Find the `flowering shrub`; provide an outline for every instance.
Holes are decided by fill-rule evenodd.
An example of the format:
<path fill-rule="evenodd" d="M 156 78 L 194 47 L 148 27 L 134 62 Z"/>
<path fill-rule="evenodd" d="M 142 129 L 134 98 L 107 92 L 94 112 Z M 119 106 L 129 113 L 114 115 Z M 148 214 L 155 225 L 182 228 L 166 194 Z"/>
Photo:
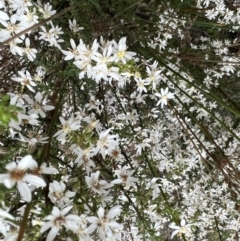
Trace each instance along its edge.
<path fill-rule="evenodd" d="M 108 241 L 153 240 L 238 240 L 240 216 L 239 181 L 240 174 L 239 153 L 240 129 L 239 88 L 239 43 L 238 34 L 240 14 L 240 6 L 233 1 L 189 0 L 164 2 L 152 1 L 79 1 L 75 0 L 67 1 L 0 0 L 0 48 L 1 52 L 0 133 L 0 153 L 1 157 L 0 172 L 0 240 L 47 240 L 87 241 L 98 240 Z"/>

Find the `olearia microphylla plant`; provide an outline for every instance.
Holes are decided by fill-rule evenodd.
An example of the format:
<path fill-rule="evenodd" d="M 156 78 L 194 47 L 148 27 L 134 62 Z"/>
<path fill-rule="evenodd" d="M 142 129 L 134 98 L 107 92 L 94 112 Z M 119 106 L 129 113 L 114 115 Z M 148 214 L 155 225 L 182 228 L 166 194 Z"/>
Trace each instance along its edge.
<path fill-rule="evenodd" d="M 213 0 L 151 1 L 146 0 L 138 1 L 80 1 L 0 0 L 0 161 L 0 241 L 44 240 L 49 241 L 130 241 L 181 240 L 185 241 L 206 240 L 236 241 L 240 236 L 240 174 L 239 151 L 240 143 L 239 36 L 240 5 L 235 1 Z"/>

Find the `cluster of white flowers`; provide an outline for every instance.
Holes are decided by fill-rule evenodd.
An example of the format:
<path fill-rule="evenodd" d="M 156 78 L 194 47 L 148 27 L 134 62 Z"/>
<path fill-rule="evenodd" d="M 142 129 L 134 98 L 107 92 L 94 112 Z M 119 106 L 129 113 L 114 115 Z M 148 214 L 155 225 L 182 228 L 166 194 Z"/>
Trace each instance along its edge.
<path fill-rule="evenodd" d="M 116 85 L 120 88 L 126 87 L 126 84 L 131 82 L 133 77 L 136 82 L 137 91 L 140 95 L 149 91 L 146 87 L 150 85 L 150 89 L 156 92 L 156 96 L 160 97 L 162 107 L 167 104 L 167 99 L 173 98 L 173 94 L 167 94 L 168 88 L 164 90 L 162 87 L 160 90 L 162 94 L 157 93 L 161 79 L 161 70 L 157 68 L 157 62 L 155 61 L 152 65 L 150 64 L 146 66 L 146 78 L 142 78 L 141 74 L 137 71 L 136 67 L 134 72 L 130 70 L 131 64 L 138 62 L 138 58 L 134 57 L 136 53 L 127 50 L 126 37 L 121 38 L 118 43 L 114 40 L 105 42 L 101 36 L 100 43 L 95 39 L 91 47 L 87 46 L 81 38 L 77 47 L 73 39 L 70 40 L 72 49 L 67 50 L 62 50 L 63 54 L 66 55 L 65 60 L 75 59 L 73 63 L 82 71 L 78 74 L 80 79 L 86 77 L 95 80 L 98 84 L 102 79 L 112 85 Z M 121 67 L 126 67 L 124 72 Z"/>
<path fill-rule="evenodd" d="M 193 24 L 183 14 L 186 10 L 177 11 L 169 6 L 167 10 L 161 8 L 156 26 L 156 35 L 148 40 L 146 44 L 122 37 L 105 41 L 102 36 L 87 44 L 81 37 L 79 31 L 84 30 L 74 18 L 67 21 L 69 28 L 63 29 L 53 20 L 41 26 L 39 30 L 32 30 L 17 37 L 20 32 L 57 13 L 52 4 L 28 0 L 0 0 L 0 41 L 5 44 L 1 48 L 20 62 L 21 69 L 11 69 L 7 83 L 16 89 L 7 93 L 10 97 L 10 106 L 15 107 L 5 132 L 0 128 L 0 154 L 4 154 L 2 166 L 8 171 L 1 170 L 0 179 L 1 187 L 0 199 L 2 207 L 0 211 L 0 240 L 7 241 L 18 240 L 29 223 L 33 224 L 34 239 L 46 237 L 46 241 L 61 240 L 73 241 L 156 240 L 161 236 L 167 239 L 177 235 L 190 241 L 213 239 L 224 236 L 226 241 L 236 240 L 239 235 L 239 199 L 237 178 L 240 170 L 238 149 L 240 132 L 238 108 L 228 95 L 223 95 L 231 104 L 215 94 L 222 82 L 233 81 L 240 73 L 237 65 L 239 57 L 231 52 L 231 48 L 238 40 L 216 39 L 205 33 L 190 37 L 188 32 Z M 240 17 L 240 8 L 233 2 L 230 9 L 226 6 L 227 1 L 198 0 L 196 8 L 209 20 L 215 21 L 216 26 L 231 25 L 231 30 L 237 30 Z M 196 71 L 191 72 L 184 64 L 188 60 L 194 62 Z M 4 148 L 8 149 L 12 161 L 6 160 Z M 30 239 L 31 230 L 26 230 L 24 240 Z M 152 53 L 152 58 L 146 60 L 145 51 Z M 190 55 L 184 55 L 185 46 L 189 47 Z M 235 115 L 227 115 L 223 107 Z M 12 42 L 7 41 L 15 36 Z"/>

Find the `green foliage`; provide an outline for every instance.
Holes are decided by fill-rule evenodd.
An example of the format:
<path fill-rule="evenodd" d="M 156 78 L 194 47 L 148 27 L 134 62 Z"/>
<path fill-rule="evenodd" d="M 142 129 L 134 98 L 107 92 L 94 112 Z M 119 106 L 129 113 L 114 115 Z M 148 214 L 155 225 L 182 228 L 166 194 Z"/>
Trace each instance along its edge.
<path fill-rule="evenodd" d="M 0 104 L 0 124 L 7 126 L 9 122 L 11 119 L 16 120 L 17 120 L 17 112 L 21 110 L 21 108 L 16 106 L 10 105 L 10 97 L 8 95 L 4 95 L 1 97 Z"/>

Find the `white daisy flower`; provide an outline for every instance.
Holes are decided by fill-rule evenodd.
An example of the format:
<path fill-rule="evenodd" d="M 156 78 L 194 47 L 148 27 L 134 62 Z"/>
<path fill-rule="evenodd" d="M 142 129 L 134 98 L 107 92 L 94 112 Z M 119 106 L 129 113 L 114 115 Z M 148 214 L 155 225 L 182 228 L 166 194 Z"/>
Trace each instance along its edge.
<path fill-rule="evenodd" d="M 63 226 L 67 229 L 68 229 L 74 232 L 77 232 L 79 227 L 77 223 L 81 220 L 79 216 L 71 214 L 67 215 L 66 215 L 72 208 L 72 206 L 69 206 L 60 211 L 57 207 L 53 207 L 52 214 L 45 217 L 45 221 L 46 219 L 47 221 L 42 227 L 40 231 L 42 233 L 51 228 L 51 229 L 48 234 L 47 237 L 46 241 L 50 241 L 54 240 L 54 239 Z"/>
<path fill-rule="evenodd" d="M 8 174 L 0 174 L 0 183 L 4 183 L 5 186 L 10 189 L 11 188 L 16 184 L 21 196 L 28 202 L 32 201 L 32 196 L 31 191 L 29 185 L 30 184 L 36 187 L 45 187 L 46 185 L 45 181 L 41 178 L 35 175 L 30 174 L 26 173 L 28 169 L 34 169 L 37 165 L 36 161 L 33 159 L 31 155 L 27 155 L 20 160 L 18 164 L 15 162 L 8 163 L 5 168 L 8 170 Z"/>

